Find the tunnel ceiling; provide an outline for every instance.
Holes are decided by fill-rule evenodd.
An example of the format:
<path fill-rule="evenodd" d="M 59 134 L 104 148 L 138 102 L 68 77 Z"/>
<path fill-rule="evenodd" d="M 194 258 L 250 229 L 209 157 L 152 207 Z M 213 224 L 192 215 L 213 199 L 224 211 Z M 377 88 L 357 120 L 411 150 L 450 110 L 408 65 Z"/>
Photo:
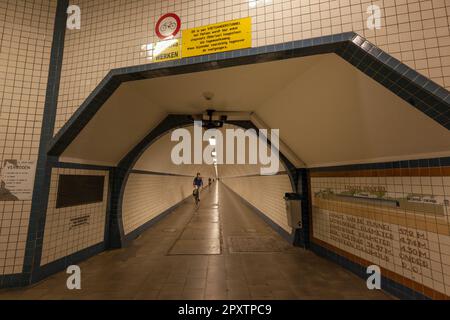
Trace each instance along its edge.
<path fill-rule="evenodd" d="M 326 54 L 191 73 L 123 83 L 119 87 L 61 155 L 60 160 L 96 164 L 116 165 L 122 157 L 168 114 L 174 113 L 187 114 L 199 114 L 210 108 L 222 111 L 245 111 L 252 112 L 270 127 L 280 129 L 280 137 L 296 155 L 308 166 L 318 166 L 400 159 L 407 157 L 442 156 L 450 154 L 450 132 L 445 128 L 355 68 L 337 55 Z M 213 102 L 207 103 L 201 95 L 206 91 L 214 92 Z"/>

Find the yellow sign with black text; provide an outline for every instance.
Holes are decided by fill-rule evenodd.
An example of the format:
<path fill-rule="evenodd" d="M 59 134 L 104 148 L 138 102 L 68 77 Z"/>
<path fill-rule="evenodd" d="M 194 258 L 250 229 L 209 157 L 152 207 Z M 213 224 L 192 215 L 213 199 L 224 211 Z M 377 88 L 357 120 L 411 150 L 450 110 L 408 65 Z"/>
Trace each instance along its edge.
<path fill-rule="evenodd" d="M 251 17 L 240 19 L 193 28 L 182 31 L 182 58 L 202 55 L 241 49 L 247 48 L 251 47 Z"/>
<path fill-rule="evenodd" d="M 153 61 L 156 62 L 160 62 L 173 60 L 182 58 L 181 57 L 180 46 L 179 40 L 177 39 L 171 39 L 173 40 L 168 40 L 157 42 L 154 48 L 153 49 Z"/>

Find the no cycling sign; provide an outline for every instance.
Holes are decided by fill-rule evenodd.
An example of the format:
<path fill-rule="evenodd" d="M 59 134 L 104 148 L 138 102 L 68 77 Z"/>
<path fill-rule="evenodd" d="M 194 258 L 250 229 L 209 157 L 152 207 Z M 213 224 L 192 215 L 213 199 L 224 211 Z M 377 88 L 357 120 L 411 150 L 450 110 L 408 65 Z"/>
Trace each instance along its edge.
<path fill-rule="evenodd" d="M 168 13 L 160 17 L 156 24 L 155 28 L 155 32 L 158 37 L 162 40 L 166 40 L 175 37 L 178 33 L 181 27 L 181 20 L 179 16 L 177 14 L 173 13 Z"/>
<path fill-rule="evenodd" d="M 181 39 L 175 37 L 179 34 L 181 27 L 181 21 L 179 16 L 174 13 L 167 13 L 160 17 L 157 22 L 155 28 L 155 32 L 160 40 L 151 45 L 152 62 L 160 62 L 202 55 L 248 48 L 252 46 L 251 34 L 252 30 L 251 25 L 251 17 L 242 18 L 183 30 Z"/>

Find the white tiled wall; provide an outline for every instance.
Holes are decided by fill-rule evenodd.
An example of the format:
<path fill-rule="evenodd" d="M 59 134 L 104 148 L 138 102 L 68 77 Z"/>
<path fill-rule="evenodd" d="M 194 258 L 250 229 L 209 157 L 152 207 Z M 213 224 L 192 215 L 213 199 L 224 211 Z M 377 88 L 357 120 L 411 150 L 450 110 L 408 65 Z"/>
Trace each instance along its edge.
<path fill-rule="evenodd" d="M 141 174 L 132 173 L 129 178 L 126 187 L 124 195 L 122 211 L 124 229 L 124 233 L 128 234 L 145 223 L 154 218 L 166 210 L 192 195 L 192 185 L 193 177 L 161 175 Z"/>
<path fill-rule="evenodd" d="M 157 19 L 165 13 L 176 12 L 182 19 L 182 30 L 189 28 L 245 17 L 252 17 L 252 39 L 254 47 L 351 31 L 355 31 L 411 67 L 445 87 L 450 89 L 450 37 L 449 22 L 450 2 L 443 0 L 381 0 L 377 1 L 357 0 L 186 0 L 177 1 L 157 0 L 113 0 L 109 1 L 87 0 L 73 0 L 72 3 L 80 6 L 82 15 L 81 30 L 68 31 L 66 35 L 64 58 L 57 118 L 56 131 L 61 127 L 92 91 L 109 70 L 115 68 L 150 63 L 142 48 L 158 40 L 153 30 Z M 378 30 L 369 30 L 366 25 L 370 14 L 366 11 L 370 4 L 378 5 L 382 11 L 382 28 Z"/>
<path fill-rule="evenodd" d="M 267 216 L 273 221 L 285 230 L 290 233 L 292 229 L 288 226 L 286 213 L 285 200 L 283 199 L 285 192 L 292 192 L 290 180 L 287 174 L 282 175 L 268 176 L 232 177 L 220 178 L 222 182 Z"/>
<path fill-rule="evenodd" d="M 54 168 L 52 172 L 51 182 L 44 235 L 41 263 L 43 265 L 77 252 L 100 243 L 104 240 L 105 224 L 108 194 L 108 171 L 101 171 Z M 62 208 L 56 208 L 59 174 L 83 175 L 97 175 L 105 177 L 104 184 L 103 202 Z M 72 228 L 70 220 L 78 217 L 89 216 L 88 224 Z"/>
<path fill-rule="evenodd" d="M 44 105 L 51 48 L 56 1 L 44 0 L 0 0 L 0 168 L 4 159 L 36 160 L 37 158 Z M 25 249 L 31 205 L 31 201 L 2 201 L 0 205 L 0 275 L 18 273 L 22 272 Z"/>

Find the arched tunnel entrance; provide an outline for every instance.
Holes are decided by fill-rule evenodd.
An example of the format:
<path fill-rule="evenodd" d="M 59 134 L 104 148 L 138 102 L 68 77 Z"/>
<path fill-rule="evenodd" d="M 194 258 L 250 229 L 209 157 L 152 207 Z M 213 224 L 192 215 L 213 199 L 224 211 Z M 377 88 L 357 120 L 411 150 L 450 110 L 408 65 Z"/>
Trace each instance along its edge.
<path fill-rule="evenodd" d="M 421 287 L 421 296 L 446 296 L 448 288 L 425 276 L 431 272 L 431 260 L 419 268 L 400 246 L 404 234 L 437 239 L 433 244 L 448 246 L 448 176 L 449 136 L 445 96 L 440 87 L 420 84 L 424 79 L 356 34 L 344 34 L 325 43 L 303 43 L 288 49 L 246 53 L 239 56 L 213 60 L 183 60 L 111 71 L 72 117 L 57 133 L 47 149 L 43 184 L 48 190 L 48 199 L 35 205 L 37 231 L 32 235 L 36 245 L 28 256 L 33 283 L 84 259 L 89 277 L 97 277 L 108 266 L 101 285 L 111 288 L 120 287 L 124 296 L 146 294 L 150 297 L 168 298 L 192 296 L 206 298 L 389 298 L 386 292 L 405 297 L 418 294 L 413 288 Z M 177 142 L 170 139 L 176 129 L 195 130 L 194 120 L 204 119 L 206 109 L 216 109 L 224 117 L 222 129 L 279 129 L 279 150 L 280 170 L 271 175 L 261 175 L 262 164 L 174 164 L 171 154 Z M 58 205 L 63 189 L 62 177 L 103 177 L 103 184 L 96 186 L 97 199 L 66 206 Z M 301 201 L 302 228 L 294 229 L 288 222 L 284 193 L 294 193 Z M 380 265 L 386 285 L 383 291 L 370 291 L 359 277 L 365 278 L 367 266 Z M 197 172 L 215 181 L 202 191 L 200 206 L 195 209 L 192 196 L 192 181 Z M 129 278 L 129 273 L 138 274 L 126 289 L 118 282 Z M 202 96 L 206 92 L 214 92 L 214 99 L 205 102 Z M 91 291 L 100 296 L 107 293 L 93 286 Z M 389 77 L 379 76 L 382 68 Z"/>
<path fill-rule="evenodd" d="M 219 129 L 207 129 L 208 133 L 217 131 L 224 138 L 226 131 L 236 130 L 244 133 L 244 128 L 256 136 L 253 142 L 250 136 L 244 136 L 245 140 L 233 138 L 232 143 L 222 142 L 222 146 L 231 145 L 233 149 L 234 159 L 226 164 L 223 158 L 218 162 L 207 164 L 193 164 L 194 151 L 188 150 L 192 156 L 188 164 L 174 164 L 173 151 L 178 142 L 172 140 L 173 131 L 182 128 L 193 138 L 195 134 L 192 116 L 184 115 L 169 115 L 163 122 L 172 122 L 172 127 L 157 138 L 148 142 L 139 152 L 135 152 L 135 157 L 123 177 L 117 202 L 117 215 L 111 214 L 111 218 L 117 217 L 117 224 L 122 227 L 120 245 L 125 245 L 140 233 L 143 228 L 153 224 L 153 219 L 177 204 L 181 201 L 191 197 L 192 189 L 192 179 L 197 173 L 201 173 L 205 181 L 205 185 L 211 180 L 219 179 L 225 184 L 230 180 L 231 186 L 235 184 L 236 180 L 260 176 L 261 163 L 248 164 L 250 143 L 259 143 L 259 149 L 262 144 L 267 144 L 270 152 L 270 142 L 257 137 L 258 131 L 251 121 L 232 121 Z M 273 176 L 284 187 L 263 201 L 266 202 L 273 201 L 275 208 L 270 211 L 268 218 L 274 226 L 282 226 L 283 234 L 291 243 L 302 241 L 308 237 L 308 233 L 296 234 L 294 229 L 288 227 L 283 197 L 284 193 L 297 192 L 298 175 L 296 167 L 281 153 L 276 160 L 280 163 Z M 156 177 L 159 182 L 164 177 L 174 180 L 167 184 L 163 182 L 160 186 L 169 187 L 165 191 L 159 188 L 153 189 L 154 195 L 142 185 L 142 175 L 147 175 L 147 180 Z M 205 145 L 209 145 L 210 141 L 205 141 L 202 128 L 202 145 L 200 151 L 203 157 Z M 244 153 L 246 159 L 239 164 L 234 164 L 240 152 Z M 138 210 L 134 209 L 135 202 L 142 204 L 147 201 L 147 205 Z M 263 189 L 270 189 L 270 179 L 264 179 Z M 139 183 L 144 188 L 141 192 L 137 191 Z M 194 149 L 194 143 L 192 139 L 188 144 Z M 225 154 L 227 150 L 215 151 Z M 157 204 L 161 201 L 164 210 Z M 234 191 L 242 194 L 242 190 L 238 189 Z M 153 131 L 150 136 L 158 136 Z M 138 193 L 142 198 L 134 198 Z M 214 144 L 213 151 L 219 147 Z M 151 211 L 150 206 L 157 209 Z M 116 231 L 110 230 L 111 235 Z M 168 195 L 170 199 L 163 199 Z M 243 145 L 237 144 L 244 141 Z M 113 222 L 110 226 L 116 226 Z M 256 186 L 252 186 L 255 191 Z"/>

